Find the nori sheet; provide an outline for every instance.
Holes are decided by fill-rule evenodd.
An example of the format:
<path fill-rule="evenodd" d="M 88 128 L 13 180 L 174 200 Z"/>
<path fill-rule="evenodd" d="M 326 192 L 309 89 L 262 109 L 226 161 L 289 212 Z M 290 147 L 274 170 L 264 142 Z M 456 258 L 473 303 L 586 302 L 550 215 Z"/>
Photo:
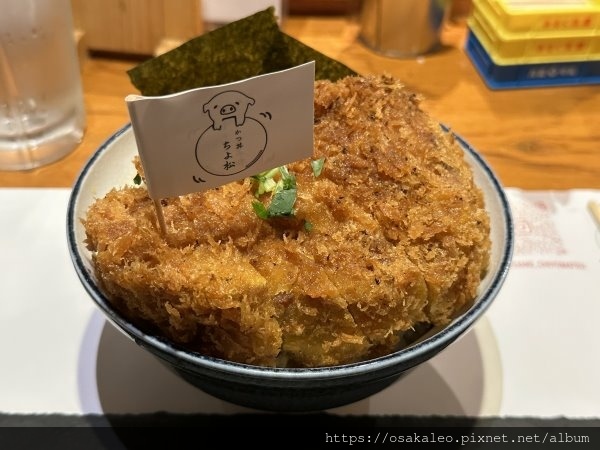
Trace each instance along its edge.
<path fill-rule="evenodd" d="M 328 57 L 282 32 L 279 28 L 274 12 L 275 8 L 271 7 L 195 38 L 164 54 L 145 61 L 127 72 L 133 85 L 145 96 L 154 96 L 165 95 L 200 87 L 219 85 L 289 68 L 315 60 L 315 78 L 335 80 L 357 73 L 341 63 Z"/>

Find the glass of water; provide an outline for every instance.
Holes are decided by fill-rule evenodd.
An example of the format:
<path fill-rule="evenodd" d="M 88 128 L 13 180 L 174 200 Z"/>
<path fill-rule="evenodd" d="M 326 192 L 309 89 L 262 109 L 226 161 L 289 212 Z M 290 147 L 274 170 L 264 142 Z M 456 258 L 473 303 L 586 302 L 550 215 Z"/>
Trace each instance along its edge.
<path fill-rule="evenodd" d="M 73 151 L 81 141 L 85 126 L 85 112 L 70 0 L 2 0 L 2 12 L 0 16 L 0 170 L 23 170 L 30 169 L 56 161 Z"/>

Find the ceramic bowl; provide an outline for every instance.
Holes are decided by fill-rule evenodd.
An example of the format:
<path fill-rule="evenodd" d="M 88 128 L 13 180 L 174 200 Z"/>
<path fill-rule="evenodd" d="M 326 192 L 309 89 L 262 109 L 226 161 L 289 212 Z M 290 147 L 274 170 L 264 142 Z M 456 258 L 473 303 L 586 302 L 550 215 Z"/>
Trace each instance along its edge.
<path fill-rule="evenodd" d="M 109 138 L 94 154 L 83 168 L 74 185 L 68 206 L 67 237 L 70 254 L 78 277 L 91 298 L 110 322 L 140 346 L 150 352 L 189 383 L 216 397 L 236 404 L 263 410 L 280 411 L 314 411 L 345 405 L 365 398 L 385 388 L 407 371 L 430 359 L 466 332 L 481 317 L 497 295 L 506 277 L 511 260 L 513 243 L 513 228 L 509 205 L 501 184 L 483 158 L 461 138 L 456 138 L 464 149 L 466 159 L 472 167 L 476 182 L 484 193 L 487 210 L 491 219 L 491 262 L 488 273 L 481 283 L 479 293 L 472 306 L 446 326 L 433 330 L 410 346 L 389 355 L 358 363 L 329 367 L 303 369 L 267 368 L 242 364 L 205 356 L 182 348 L 159 336 L 146 333 L 118 313 L 99 289 L 92 266 L 91 255 L 84 244 L 85 232 L 81 221 L 91 203 L 113 188 L 132 183 L 135 171 L 131 162 L 138 149 L 130 125 L 126 125 Z"/>

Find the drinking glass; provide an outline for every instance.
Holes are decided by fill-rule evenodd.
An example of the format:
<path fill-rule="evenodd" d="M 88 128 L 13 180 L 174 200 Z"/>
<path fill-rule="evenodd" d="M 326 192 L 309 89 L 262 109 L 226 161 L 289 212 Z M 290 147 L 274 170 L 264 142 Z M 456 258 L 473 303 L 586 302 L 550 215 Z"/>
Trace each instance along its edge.
<path fill-rule="evenodd" d="M 75 42 L 70 0 L 2 0 L 2 12 L 0 16 L 0 170 L 23 170 L 30 169 L 56 161 L 75 149 L 83 137 L 85 125 L 85 113 L 78 57 Z"/>

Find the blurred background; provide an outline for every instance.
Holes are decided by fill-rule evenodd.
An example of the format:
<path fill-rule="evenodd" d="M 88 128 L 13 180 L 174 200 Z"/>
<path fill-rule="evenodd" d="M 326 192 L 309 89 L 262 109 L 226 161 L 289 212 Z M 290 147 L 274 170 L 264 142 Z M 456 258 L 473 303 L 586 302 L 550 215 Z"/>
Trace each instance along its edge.
<path fill-rule="evenodd" d="M 217 14 L 226 7 L 232 20 L 246 16 L 252 8 L 257 11 L 273 4 L 284 20 L 287 15 L 344 15 L 351 19 L 358 13 L 362 0 L 179 0 L 175 3 L 167 0 L 71 0 L 80 48 L 95 53 L 119 53 L 127 56 L 160 54 L 214 27 L 210 15 Z M 450 0 L 449 19 L 455 21 L 466 20 L 472 6 L 472 0 Z"/>

